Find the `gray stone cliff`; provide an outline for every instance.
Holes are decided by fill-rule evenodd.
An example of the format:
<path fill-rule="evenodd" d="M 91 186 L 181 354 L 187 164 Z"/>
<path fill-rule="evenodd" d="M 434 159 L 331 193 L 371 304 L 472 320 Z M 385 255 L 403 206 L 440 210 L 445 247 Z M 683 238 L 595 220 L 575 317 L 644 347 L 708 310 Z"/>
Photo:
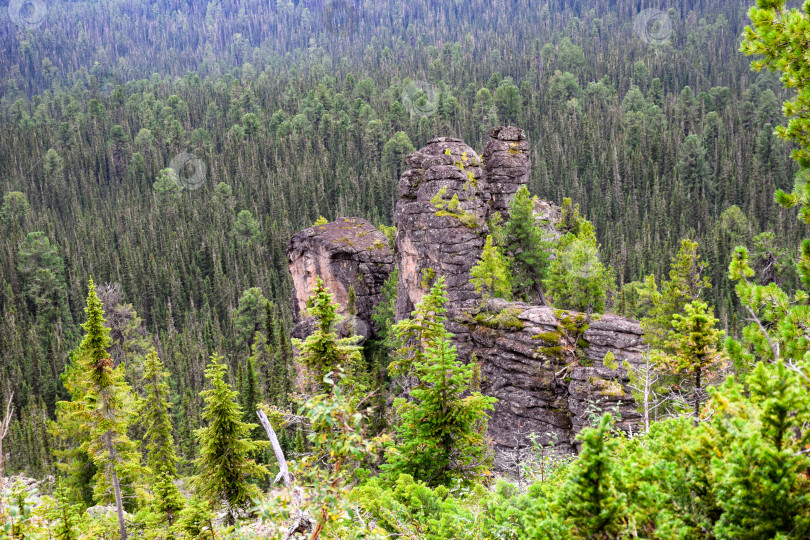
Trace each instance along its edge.
<path fill-rule="evenodd" d="M 484 303 L 469 281 L 469 270 L 478 262 L 488 230 L 486 220 L 497 211 L 507 220 L 509 203 L 520 186 L 528 182 L 530 172 L 529 143 L 523 130 L 513 127 L 493 128 L 482 157 L 458 138 L 438 137 L 407 157 L 409 167 L 399 180 L 394 220 L 397 230 L 393 256 L 385 236 L 363 219 L 347 218 L 299 232 L 289 242 L 288 255 L 295 288 L 293 308 L 298 324 L 294 333 L 302 338 L 308 331 L 302 312 L 316 276 L 321 276 L 345 312 L 349 286 L 355 287 L 357 316 L 372 328 L 370 314 L 381 299 L 382 286 L 396 263 L 399 273 L 396 313 L 398 319 L 408 317 L 433 279 L 444 275 L 448 296 L 448 326 L 463 362 L 476 361 L 481 366 L 483 392 L 498 399 L 488 426 L 500 467 L 507 467 L 511 456 L 528 445 L 528 433 L 534 433 L 543 445 L 554 446 L 555 452 L 568 453 L 576 449 L 575 436 L 597 412 L 608 409 L 621 416 L 617 426 L 631 432 L 640 419 L 628 385 L 624 362 L 641 363 L 642 333 L 639 322 L 607 314 L 586 323 L 584 314 L 494 299 Z M 561 220 L 560 208 L 546 201 L 535 202 L 537 223 L 552 236 L 559 236 L 554 225 Z"/>

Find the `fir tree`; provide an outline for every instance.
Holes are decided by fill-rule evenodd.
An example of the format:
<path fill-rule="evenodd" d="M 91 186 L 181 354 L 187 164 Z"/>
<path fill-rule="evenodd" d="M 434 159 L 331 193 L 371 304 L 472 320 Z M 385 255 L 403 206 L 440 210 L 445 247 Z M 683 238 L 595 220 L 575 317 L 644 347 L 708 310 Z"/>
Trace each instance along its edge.
<path fill-rule="evenodd" d="M 498 247 L 493 245 L 493 237 L 488 235 L 480 261 L 470 270 L 470 281 L 474 284 L 476 291 L 486 299 L 494 297 L 510 299 L 512 292 L 512 279 L 508 267 L 508 262 L 502 255 Z"/>
<path fill-rule="evenodd" d="M 304 340 L 293 340 L 294 345 L 299 349 L 299 359 L 309 371 L 316 385 L 321 386 L 324 376 L 337 370 L 339 366 L 352 375 L 356 375 L 361 361 L 360 348 L 356 344 L 358 337 L 339 338 L 335 330 L 342 318 L 337 312 L 337 305 L 333 300 L 333 295 L 329 293 L 323 282 L 319 277 L 312 295 L 307 299 L 307 311 L 314 319 L 316 324 L 314 332 Z"/>
<path fill-rule="evenodd" d="M 224 504 L 227 512 L 226 521 L 230 524 L 235 523 L 240 513 L 252 506 L 252 500 L 261 493 L 251 479 L 260 479 L 269 473 L 265 466 L 257 464 L 250 456 L 267 445 L 247 438 L 256 425 L 242 422 L 243 412 L 237 401 L 237 394 L 224 379 L 226 370 L 221 357 L 213 354 L 204 374 L 212 387 L 200 393 L 206 403 L 202 418 L 208 425 L 195 431 L 196 438 L 200 446 L 199 457 L 194 461 L 198 473 L 193 482 L 200 495 L 215 505 Z"/>
<path fill-rule="evenodd" d="M 534 210 L 534 202 L 525 186 L 521 186 L 515 195 L 510 206 L 510 220 L 506 223 L 504 233 L 505 241 L 502 247 L 511 260 L 512 290 L 515 297 L 528 300 L 536 295 L 544 304 L 543 283 L 547 276 L 549 261 L 549 244 L 543 237 L 543 232 L 535 225 Z"/>
<path fill-rule="evenodd" d="M 80 537 L 79 526 L 82 519 L 82 514 L 80 505 L 72 504 L 69 490 L 65 482 L 60 478 L 57 482 L 57 486 L 54 492 L 54 505 L 48 508 L 46 516 L 51 523 L 53 536 L 57 540 L 78 540 Z"/>
<path fill-rule="evenodd" d="M 152 506 L 154 510 L 160 517 L 160 523 L 172 527 L 178 519 L 179 515 L 185 507 L 185 500 L 175 482 L 175 477 L 167 468 L 162 468 L 157 476 L 153 485 L 154 499 Z M 172 537 L 166 536 L 167 540 Z"/>
<path fill-rule="evenodd" d="M 448 319 L 443 315 L 446 311 L 445 305 L 447 300 L 444 276 L 440 276 L 432 286 L 428 294 L 424 295 L 409 318 L 398 321 L 392 328 L 399 346 L 395 353 L 395 359 L 388 368 L 392 377 L 410 377 L 415 365 L 424 361 L 426 347 L 440 338 L 445 332 L 444 322 Z"/>
<path fill-rule="evenodd" d="M 386 453 L 387 461 L 383 468 L 395 479 L 399 473 L 405 473 L 432 486 L 440 485 L 471 484 L 479 475 L 486 474 L 491 464 L 491 457 L 484 436 L 488 421 L 487 410 L 492 410 L 495 399 L 470 391 L 475 369 L 473 365 L 463 365 L 457 360 L 455 348 L 450 341 L 452 335 L 445 330 L 442 322 L 437 322 L 435 335 L 428 334 L 420 345 L 424 350 L 412 367 L 418 383 L 410 392 L 411 401 L 401 398 L 395 399 L 395 407 L 399 420 L 397 427 L 397 444 Z M 441 277 L 430 292 L 427 304 L 444 304 L 435 297 L 443 296 L 444 286 Z"/>
<path fill-rule="evenodd" d="M 82 325 L 86 333 L 73 358 L 73 365 L 65 376 L 65 385 L 72 397 L 72 401 L 58 403 L 60 430 L 80 430 L 83 439 L 76 453 L 89 455 L 97 471 L 94 477 L 94 498 L 102 503 L 108 499 L 111 486 L 118 515 L 121 540 L 127 539 L 124 515 L 121 478 L 130 482 L 140 474 L 139 458 L 135 445 L 127 435 L 134 405 L 130 389 L 125 381 L 124 364 L 115 368 L 107 350 L 110 344 L 109 330 L 105 324 L 103 308 L 91 278 L 85 312 L 88 320 Z M 66 467 L 75 477 L 83 471 L 75 469 L 77 465 L 81 466 L 81 459 L 78 464 L 71 464 Z"/>
<path fill-rule="evenodd" d="M 141 405 L 140 415 L 144 433 L 144 443 L 147 456 L 146 463 L 156 475 L 162 470 L 172 477 L 177 475 L 177 457 L 174 444 L 173 429 L 171 419 L 171 403 L 167 381 L 168 375 L 156 352 L 152 351 L 145 357 L 144 364 L 143 384 L 146 395 Z"/>

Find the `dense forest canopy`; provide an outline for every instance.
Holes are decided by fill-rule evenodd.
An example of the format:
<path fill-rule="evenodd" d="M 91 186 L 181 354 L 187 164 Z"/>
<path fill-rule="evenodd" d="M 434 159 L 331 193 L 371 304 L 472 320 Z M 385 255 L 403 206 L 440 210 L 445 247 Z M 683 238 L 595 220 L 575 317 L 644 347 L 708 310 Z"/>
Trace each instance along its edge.
<path fill-rule="evenodd" d="M 265 467 L 277 468 L 253 415 L 259 401 L 289 411 L 295 367 L 289 333 L 291 284 L 285 249 L 291 235 L 322 217 L 359 216 L 382 228 L 392 225 L 397 179 L 406 167 L 405 156 L 437 136 L 455 136 L 479 150 L 493 125 L 519 125 L 529 135 L 532 170 L 527 191 L 551 202 L 575 204 L 593 232 L 571 240 L 598 249 L 610 277 L 597 309 L 646 320 L 674 369 L 691 371 L 671 358 L 700 358 L 708 370 L 720 363 L 745 366 L 762 396 L 769 393 L 767 374 L 751 368 L 761 354 L 776 364 L 792 348 L 788 334 L 781 349 L 749 327 L 765 297 L 782 307 L 763 314 L 760 329 L 775 333 L 790 306 L 806 307 L 806 222 L 797 218 L 808 196 L 792 189 L 806 159 L 800 127 L 780 138 L 774 129 L 785 122 L 782 105 L 808 82 L 795 72 L 786 87 L 778 72 L 753 70 L 741 50 L 751 0 L 661 2 L 537 0 L 301 0 L 184 2 L 11 0 L 0 21 L 0 309 L 0 402 L 16 411 L 5 442 L 7 470 L 37 477 L 57 472 L 68 481 L 54 493 L 57 505 L 111 503 L 113 483 L 116 503 L 135 513 L 142 500 L 135 446 L 171 453 L 145 465 L 171 464 L 156 475 L 162 516 L 186 511 L 187 523 L 204 522 L 208 507 L 196 498 L 183 505 L 171 479 L 207 466 L 205 458 L 221 452 L 205 433 L 215 421 L 229 426 L 239 456 L 263 456 L 230 479 L 201 474 L 193 482 L 198 496 L 228 500 L 228 523 L 268 484 Z M 347 366 L 322 389 L 331 399 L 306 402 L 313 427 L 333 416 L 353 438 L 334 453 L 367 465 L 388 434 L 376 423 L 365 441 L 351 418 L 357 403 L 339 390 L 342 379 L 362 378 Z M 587 471 L 620 443 L 607 441 L 611 421 L 603 420 L 584 439 L 580 470 L 555 472 L 560 501 L 587 490 Z M 599 530 L 604 538 L 620 537 L 622 515 L 646 503 L 624 497 L 629 477 L 614 464 L 608 510 L 570 530 Z M 80 445 L 71 432 L 91 423 L 91 413 L 64 404 L 99 399 L 106 385 L 116 388 L 103 410 L 148 410 L 149 426 L 118 419 L 93 430 Z M 696 522 L 673 525 L 671 537 L 718 526 L 718 537 L 742 537 L 734 514 L 753 499 L 721 512 L 718 497 L 694 512 Z M 436 484 L 416 488 L 404 480 L 394 496 L 374 481 L 354 495 L 360 502 L 418 492 L 427 505 L 451 505 Z M 441 329 L 426 353 L 455 375 L 459 401 L 476 375 L 455 362 Z M 641 460 L 651 460 L 691 427 L 689 422 L 657 428 Z M 329 448 L 329 436 L 306 441 L 300 428 L 279 430 L 284 449 Z M 797 35 L 790 48 L 776 38 L 746 52 L 765 56 L 768 45 L 801 55 L 808 42 L 797 10 Z M 550 512 L 529 509 L 503 486 L 497 496 L 512 501 L 498 523 L 508 528 L 529 518 L 508 512 Z M 685 257 L 706 277 L 693 296 L 676 286 Z M 420 478 L 408 464 L 391 458 L 387 474 Z M 669 336 L 663 329 L 712 336 L 705 344 Z M 721 354 L 720 331 L 743 342 L 715 363 Z M 567 277 L 552 265 L 549 283 L 562 291 Z M 116 432 L 119 457 L 98 457 Z M 434 388 L 438 375 L 425 365 L 415 373 Z M 805 524 L 780 524 L 757 538 L 779 531 L 805 531 Z M 727 393 L 743 404 L 749 395 L 728 382 Z M 417 440 L 425 434 L 399 425 L 398 436 Z M 391 341 L 365 357 L 394 355 Z M 736 481 L 725 477 L 717 494 L 733 493 Z M 456 503 L 470 512 L 475 487 Z M 783 72 L 792 64 L 771 59 L 765 66 Z M 339 465 L 319 480 L 337 483 Z M 486 397 L 478 396 L 476 415 L 487 411 Z M 650 275 L 662 286 L 651 296 Z M 790 511 L 808 506 L 792 499 Z M 525 530 L 543 530 L 542 519 Z M 442 479 L 462 476 L 444 469 Z"/>

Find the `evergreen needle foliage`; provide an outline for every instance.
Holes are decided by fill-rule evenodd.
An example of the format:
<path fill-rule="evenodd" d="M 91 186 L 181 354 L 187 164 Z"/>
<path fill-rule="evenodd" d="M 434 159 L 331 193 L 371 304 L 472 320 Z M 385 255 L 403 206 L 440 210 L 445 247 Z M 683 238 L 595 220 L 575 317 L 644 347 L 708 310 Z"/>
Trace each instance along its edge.
<path fill-rule="evenodd" d="M 269 472 L 265 466 L 259 464 L 251 457 L 268 444 L 248 439 L 250 432 L 257 426 L 243 422 L 243 413 L 237 399 L 238 395 L 224 379 L 227 369 L 220 356 L 213 354 L 204 374 L 212 387 L 202 392 L 205 406 L 202 416 L 207 425 L 197 430 L 195 435 L 200 446 L 199 456 L 195 461 L 197 472 L 193 482 L 199 496 L 214 506 L 224 505 L 227 515 L 226 519 L 231 525 L 254 504 L 254 499 L 259 496 L 260 490 L 254 482 L 262 480 Z"/>

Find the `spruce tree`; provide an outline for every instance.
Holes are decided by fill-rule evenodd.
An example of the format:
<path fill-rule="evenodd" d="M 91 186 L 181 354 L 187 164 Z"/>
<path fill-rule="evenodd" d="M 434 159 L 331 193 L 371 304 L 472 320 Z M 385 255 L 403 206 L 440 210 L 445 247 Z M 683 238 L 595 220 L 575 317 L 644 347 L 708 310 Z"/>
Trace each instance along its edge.
<path fill-rule="evenodd" d="M 212 387 L 200 393 L 206 404 L 202 416 L 207 425 L 194 432 L 200 446 L 199 455 L 195 462 L 198 474 L 192 481 L 199 495 L 216 505 L 223 504 L 227 512 L 226 521 L 233 525 L 241 513 L 249 508 L 260 492 L 253 480 L 262 478 L 269 473 L 265 466 L 257 464 L 250 456 L 267 445 L 263 442 L 252 441 L 247 437 L 256 425 L 243 422 L 242 410 L 237 400 L 238 395 L 224 379 L 227 369 L 220 356 L 213 354 L 204 374 Z"/>
<path fill-rule="evenodd" d="M 384 468 L 395 479 L 399 473 L 405 473 L 432 486 L 441 485 L 471 484 L 479 476 L 486 473 L 493 462 L 484 436 L 488 422 L 487 411 L 492 409 L 495 399 L 471 390 L 475 366 L 461 364 L 457 359 L 455 347 L 451 343 L 452 335 L 444 329 L 443 323 L 439 322 L 436 335 L 429 335 L 419 346 L 424 348 L 423 353 L 413 364 L 413 373 L 419 382 L 410 392 L 410 400 L 399 398 L 395 400 L 395 407 L 399 420 L 397 427 L 397 444 L 387 452 Z M 444 304 L 435 297 L 444 296 L 444 285 L 441 277 L 431 290 L 427 304 Z"/>
<path fill-rule="evenodd" d="M 157 475 L 153 484 L 154 500 L 152 506 L 154 510 L 160 517 L 160 524 L 166 525 L 171 528 L 178 519 L 181 512 L 185 507 L 185 500 L 175 482 L 175 476 L 167 469 L 163 467 Z M 166 536 L 167 540 L 172 537 Z"/>
<path fill-rule="evenodd" d="M 399 346 L 395 352 L 395 360 L 389 365 L 389 370 L 392 377 L 406 378 L 412 375 L 415 365 L 425 361 L 425 348 L 441 337 L 445 330 L 444 326 L 447 300 L 444 276 L 440 276 L 433 285 L 428 294 L 424 295 L 409 318 L 398 321 L 393 327 L 394 336 Z"/>
<path fill-rule="evenodd" d="M 177 457 L 174 444 L 173 428 L 171 418 L 171 403 L 167 381 L 168 375 L 156 352 L 152 351 L 145 357 L 144 364 L 143 384 L 146 395 L 141 405 L 140 413 L 141 421 L 144 431 L 144 441 L 146 453 L 146 463 L 155 475 L 164 471 L 172 477 L 177 477 Z"/>
<path fill-rule="evenodd" d="M 75 453 L 89 456 L 96 470 L 94 478 L 94 499 L 100 502 L 106 502 L 111 487 L 118 515 L 121 540 L 127 539 L 124 515 L 121 479 L 125 479 L 128 485 L 141 474 L 138 452 L 134 443 L 129 439 L 127 432 L 133 415 L 134 401 L 131 391 L 125 380 L 124 364 L 114 367 L 107 350 L 110 344 L 109 330 L 105 324 L 103 307 L 91 279 L 88 287 L 89 291 L 85 311 L 88 320 L 82 325 L 86 333 L 73 358 L 73 364 L 65 376 L 65 385 L 72 397 L 71 402 L 61 402 L 57 404 L 59 429 L 70 431 L 79 430 L 81 442 Z M 81 458 L 77 463 L 63 465 L 75 478 L 83 473 L 77 466 L 83 467 Z"/>
<path fill-rule="evenodd" d="M 356 345 L 358 337 L 339 338 L 336 332 L 336 327 L 343 319 L 337 312 L 337 306 L 320 277 L 316 280 L 316 287 L 307 301 L 307 310 L 309 314 L 315 321 L 315 331 L 304 340 L 293 340 L 294 345 L 299 349 L 299 359 L 314 380 L 310 381 L 319 387 L 331 388 L 323 383 L 323 378 L 328 374 L 336 372 L 340 365 L 350 376 L 357 375 L 361 364 L 361 357 L 360 348 Z"/>
<path fill-rule="evenodd" d="M 532 300 L 535 296 L 545 303 L 543 292 L 543 283 L 547 276 L 549 264 L 549 243 L 544 239 L 542 231 L 535 225 L 534 210 L 534 203 L 531 196 L 525 186 L 521 186 L 515 195 L 510 206 L 510 219 L 505 225 L 503 250 L 511 259 L 512 291 L 515 297 L 525 300 Z"/>

